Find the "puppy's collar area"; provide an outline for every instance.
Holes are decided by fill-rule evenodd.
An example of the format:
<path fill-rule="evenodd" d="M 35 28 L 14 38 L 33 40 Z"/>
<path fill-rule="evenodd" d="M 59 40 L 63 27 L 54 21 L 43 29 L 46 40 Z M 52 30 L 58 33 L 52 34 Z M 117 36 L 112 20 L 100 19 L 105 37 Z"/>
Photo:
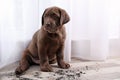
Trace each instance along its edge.
<path fill-rule="evenodd" d="M 48 37 L 48 38 L 53 39 L 55 39 L 59 37 L 59 34 L 57 33 L 47 33 Z"/>

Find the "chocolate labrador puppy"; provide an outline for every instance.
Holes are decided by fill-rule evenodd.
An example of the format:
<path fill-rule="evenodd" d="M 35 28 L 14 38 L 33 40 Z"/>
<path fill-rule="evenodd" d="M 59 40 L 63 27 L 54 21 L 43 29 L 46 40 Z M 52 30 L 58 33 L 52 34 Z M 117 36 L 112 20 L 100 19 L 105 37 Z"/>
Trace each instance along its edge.
<path fill-rule="evenodd" d="M 62 9 L 57 7 L 49 7 L 51 8 L 47 8 L 44 12 L 42 16 L 42 25 L 41 29 L 38 30 L 34 35 L 31 42 L 30 43 L 23 53 L 22 60 L 21 58 L 20 63 L 15 72 L 16 75 L 19 75 L 25 71 L 30 67 L 30 65 L 36 64 L 40 64 L 40 68 L 42 72 L 43 71 L 48 72 L 53 71 L 53 70 L 50 64 L 52 64 L 56 62 L 57 62 L 59 67 L 65 69 L 69 68 L 71 66 L 63 60 L 64 49 L 66 34 L 64 24 L 68 22 L 70 19 L 68 15 L 65 10 Z"/>

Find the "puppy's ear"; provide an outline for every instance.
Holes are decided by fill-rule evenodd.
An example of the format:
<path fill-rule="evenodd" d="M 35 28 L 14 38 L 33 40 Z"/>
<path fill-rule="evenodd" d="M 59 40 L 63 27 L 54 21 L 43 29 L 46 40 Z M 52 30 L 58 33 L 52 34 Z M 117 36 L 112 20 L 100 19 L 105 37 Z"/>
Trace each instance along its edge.
<path fill-rule="evenodd" d="M 61 9 L 60 12 L 60 25 L 62 25 L 68 22 L 69 20 L 70 22 L 70 17 L 69 16 L 65 10 Z"/>
<path fill-rule="evenodd" d="M 44 23 L 44 16 L 47 10 L 46 8 L 42 15 L 42 26 Z"/>

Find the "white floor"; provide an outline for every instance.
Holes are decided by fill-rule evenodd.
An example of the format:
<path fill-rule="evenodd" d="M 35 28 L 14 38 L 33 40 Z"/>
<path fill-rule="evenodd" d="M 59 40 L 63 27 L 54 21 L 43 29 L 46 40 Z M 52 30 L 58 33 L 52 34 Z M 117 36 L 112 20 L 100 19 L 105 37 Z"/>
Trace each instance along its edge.
<path fill-rule="evenodd" d="M 14 71 L 16 67 L 18 64 L 18 62 L 7 66 L 1 69 L 0 70 L 0 80 L 120 80 L 120 58 L 116 58 L 118 59 L 110 59 L 106 61 L 83 61 L 75 59 L 73 59 L 71 63 L 69 64 L 71 64 L 71 68 L 69 69 L 62 69 L 58 68 L 56 64 L 52 65 L 54 70 L 54 72 L 41 72 L 39 68 L 39 66 L 33 66 L 22 75 L 23 76 L 17 77 L 14 75 Z"/>

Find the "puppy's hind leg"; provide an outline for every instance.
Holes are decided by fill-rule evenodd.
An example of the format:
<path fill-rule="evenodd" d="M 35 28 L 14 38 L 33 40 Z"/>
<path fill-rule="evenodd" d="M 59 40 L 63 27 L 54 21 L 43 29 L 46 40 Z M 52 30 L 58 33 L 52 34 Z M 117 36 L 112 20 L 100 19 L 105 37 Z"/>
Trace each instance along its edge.
<path fill-rule="evenodd" d="M 19 75 L 26 71 L 30 66 L 31 61 L 32 61 L 30 57 L 30 53 L 29 55 L 30 52 L 26 49 L 24 52 L 21 60 L 18 67 L 16 68 L 15 73 L 17 75 Z"/>
<path fill-rule="evenodd" d="M 51 59 L 53 60 L 49 60 L 49 64 L 53 64 L 57 62 L 57 59 L 55 58 Z"/>

